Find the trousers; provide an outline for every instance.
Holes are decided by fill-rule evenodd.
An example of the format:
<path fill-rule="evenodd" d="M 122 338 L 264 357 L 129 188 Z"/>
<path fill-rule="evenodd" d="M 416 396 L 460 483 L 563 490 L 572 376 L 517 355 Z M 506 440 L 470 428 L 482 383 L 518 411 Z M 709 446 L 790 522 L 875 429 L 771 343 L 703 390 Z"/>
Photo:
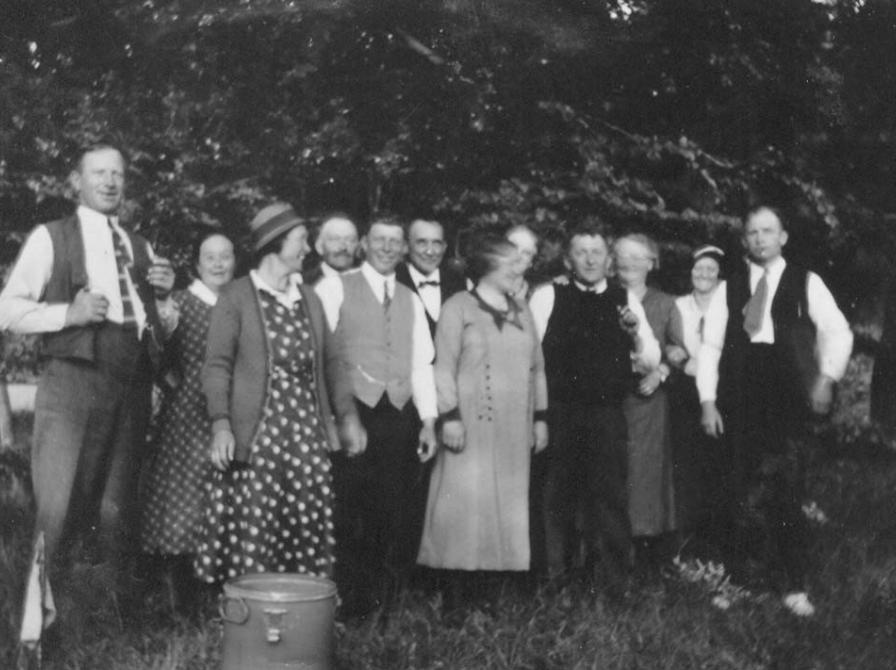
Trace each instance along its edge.
<path fill-rule="evenodd" d="M 97 360 L 92 362 L 55 358 L 49 359 L 39 383 L 35 403 L 34 432 L 32 451 L 32 478 L 36 504 L 35 533 L 44 533 L 47 560 L 51 570 L 58 568 L 57 561 L 65 559 L 80 534 L 96 532 L 101 550 L 114 562 L 120 562 L 135 552 L 137 534 L 137 482 L 150 411 L 151 375 L 147 356 L 134 330 L 103 324 L 97 340 Z"/>

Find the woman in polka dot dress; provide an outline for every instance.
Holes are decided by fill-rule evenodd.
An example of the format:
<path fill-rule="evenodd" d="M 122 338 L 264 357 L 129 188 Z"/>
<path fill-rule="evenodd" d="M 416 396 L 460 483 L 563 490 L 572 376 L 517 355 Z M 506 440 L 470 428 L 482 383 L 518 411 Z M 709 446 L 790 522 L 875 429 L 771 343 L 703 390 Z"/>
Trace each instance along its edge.
<path fill-rule="evenodd" d="M 248 277 L 235 281 L 224 291 L 213 312 L 203 381 L 212 423 L 211 460 L 216 469 L 209 483 L 205 521 L 195 565 L 198 576 L 208 583 L 256 572 L 289 572 L 331 576 L 333 564 L 332 486 L 328 451 L 338 447 L 324 371 L 326 341 L 329 335 L 320 303 L 313 291 L 301 286 L 298 271 L 308 250 L 306 225 L 287 204 L 275 204 L 260 211 L 251 224 L 257 265 Z"/>
<path fill-rule="evenodd" d="M 168 560 L 178 579 L 183 571 L 188 577 L 190 563 L 196 550 L 197 534 L 202 512 L 203 485 L 211 469 L 208 459 L 208 442 L 209 424 L 201 382 L 201 371 L 205 355 L 206 339 L 212 308 L 222 287 L 232 281 L 235 264 L 234 246 L 230 239 L 216 231 L 210 231 L 199 237 L 193 247 L 192 264 L 198 277 L 187 289 L 173 294 L 180 311 L 178 326 L 172 341 L 175 363 L 180 374 L 180 383 L 165 401 L 158 423 L 160 428 L 145 484 L 145 499 L 143 507 L 141 544 L 144 552 Z"/>

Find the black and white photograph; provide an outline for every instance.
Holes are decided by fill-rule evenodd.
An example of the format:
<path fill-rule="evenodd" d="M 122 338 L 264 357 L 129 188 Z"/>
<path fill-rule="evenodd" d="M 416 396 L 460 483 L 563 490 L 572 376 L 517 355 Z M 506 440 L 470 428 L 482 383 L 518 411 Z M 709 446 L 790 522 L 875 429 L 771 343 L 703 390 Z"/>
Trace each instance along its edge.
<path fill-rule="evenodd" d="M 896 2 L 881 0 L 3 0 L 0 4 L 0 667 L 15 670 L 887 670 L 896 667 L 896 67 Z"/>

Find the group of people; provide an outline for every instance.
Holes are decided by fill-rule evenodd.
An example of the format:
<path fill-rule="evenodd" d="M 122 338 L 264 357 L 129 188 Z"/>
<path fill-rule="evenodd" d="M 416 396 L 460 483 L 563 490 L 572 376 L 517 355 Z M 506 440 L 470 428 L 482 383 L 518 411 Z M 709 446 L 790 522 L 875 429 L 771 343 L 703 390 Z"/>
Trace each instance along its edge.
<path fill-rule="evenodd" d="M 52 576 L 60 574 L 76 538 L 92 537 L 119 569 L 124 590 L 133 586 L 135 548 L 166 563 L 179 579 L 217 583 L 250 572 L 297 572 L 336 578 L 345 615 L 362 614 L 387 603 L 422 565 L 456 596 L 478 574 L 537 572 L 557 581 L 585 571 L 612 596 L 623 596 L 633 574 L 669 557 L 692 535 L 704 540 L 747 580 L 758 564 L 764 575 L 780 576 L 785 606 L 799 616 L 814 612 L 807 593 L 808 543 L 802 506 L 799 436 L 811 413 L 825 414 L 851 353 L 852 332 L 820 277 L 782 258 L 787 232 L 781 214 L 763 205 L 744 218 L 745 259 L 727 259 L 722 248 L 706 245 L 694 250 L 690 294 L 675 298 L 649 281 L 661 258 L 656 242 L 640 232 L 613 237 L 598 221 L 588 219 L 567 230 L 561 276 L 533 287 L 528 271 L 538 253 L 539 237 L 526 226 L 476 232 L 459 264 L 447 257 L 446 233 L 438 221 L 375 215 L 361 232 L 347 214 L 331 213 L 313 227 L 288 204 L 277 202 L 258 211 L 248 226 L 252 260 L 249 274 L 235 279 L 238 251 L 230 237 L 215 229 L 199 235 L 191 258 L 192 284 L 174 291 L 175 269 L 117 219 L 124 196 L 126 162 L 117 147 L 99 144 L 84 151 L 70 177 L 80 204 L 72 217 L 37 227 L 26 241 L 0 297 L 0 329 L 41 334 L 46 365 L 36 400 L 32 468 L 37 509 L 35 534 L 43 537 Z M 152 380 L 164 380 L 165 399 L 147 444 Z"/>

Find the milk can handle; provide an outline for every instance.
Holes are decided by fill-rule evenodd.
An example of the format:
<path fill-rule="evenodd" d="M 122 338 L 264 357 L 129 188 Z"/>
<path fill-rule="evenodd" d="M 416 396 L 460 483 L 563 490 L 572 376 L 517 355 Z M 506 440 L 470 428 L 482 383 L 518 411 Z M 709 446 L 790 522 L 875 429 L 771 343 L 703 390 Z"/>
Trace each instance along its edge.
<path fill-rule="evenodd" d="M 270 608 L 266 608 L 262 610 L 264 615 L 267 641 L 273 645 L 281 641 L 281 630 L 283 622 L 283 618 L 287 611 L 286 609 Z"/>
<path fill-rule="evenodd" d="M 223 620 L 231 623 L 240 625 L 245 623 L 249 619 L 250 611 L 248 606 L 243 598 L 221 595 L 219 602 L 219 612 Z M 238 605 L 239 613 L 236 618 L 229 617 L 227 613 L 230 602 Z"/>

